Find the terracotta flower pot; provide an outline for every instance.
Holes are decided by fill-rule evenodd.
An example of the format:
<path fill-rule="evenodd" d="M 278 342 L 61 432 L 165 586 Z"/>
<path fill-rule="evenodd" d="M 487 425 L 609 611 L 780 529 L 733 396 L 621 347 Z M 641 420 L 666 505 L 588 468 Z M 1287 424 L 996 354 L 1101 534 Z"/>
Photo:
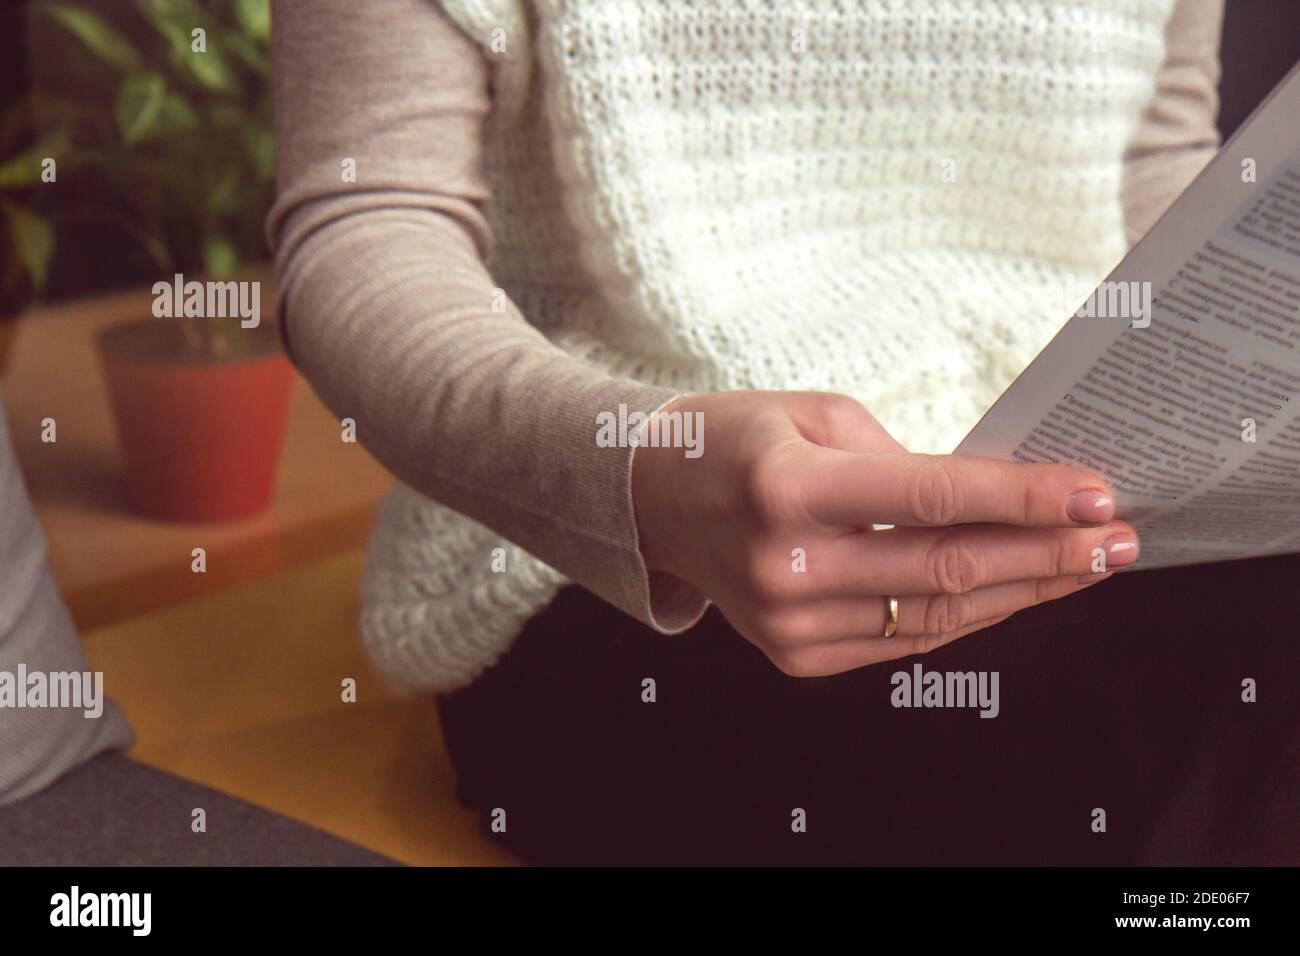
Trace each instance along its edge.
<path fill-rule="evenodd" d="M 110 327 L 97 336 L 98 352 L 124 456 L 132 504 L 142 514 L 171 520 L 196 522 L 227 520 L 255 515 L 270 506 L 295 372 L 279 348 L 278 335 L 273 325 L 238 331 L 245 354 L 225 359 L 200 358 L 186 351 L 181 331 L 172 319 L 148 319 Z"/>

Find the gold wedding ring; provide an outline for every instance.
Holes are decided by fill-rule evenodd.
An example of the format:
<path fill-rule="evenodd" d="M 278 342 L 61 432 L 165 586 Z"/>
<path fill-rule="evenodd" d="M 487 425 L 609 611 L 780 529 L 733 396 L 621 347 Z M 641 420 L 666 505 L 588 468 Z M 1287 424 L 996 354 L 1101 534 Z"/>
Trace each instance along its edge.
<path fill-rule="evenodd" d="M 897 598 L 889 597 L 885 597 L 887 613 L 884 629 L 883 637 L 887 639 L 894 637 L 897 631 L 898 623 L 898 618 L 899 602 Z"/>

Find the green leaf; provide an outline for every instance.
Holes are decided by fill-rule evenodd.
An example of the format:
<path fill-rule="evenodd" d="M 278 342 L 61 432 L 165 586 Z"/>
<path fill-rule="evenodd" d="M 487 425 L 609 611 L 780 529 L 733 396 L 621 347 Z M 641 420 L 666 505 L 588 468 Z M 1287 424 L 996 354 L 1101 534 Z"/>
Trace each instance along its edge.
<path fill-rule="evenodd" d="M 167 90 L 165 80 L 157 74 L 139 74 L 126 78 L 120 88 L 114 106 L 114 114 L 123 143 L 130 145 L 145 139 L 152 131 L 165 102 Z"/>
<path fill-rule="evenodd" d="M 124 140 L 128 145 L 132 145 L 184 136 L 199 128 L 201 121 L 198 113 L 184 96 L 169 90 L 161 100 L 152 123 L 140 130 L 135 140 Z M 126 154 L 134 166 L 138 166 L 141 160 Z M 80 156 L 94 156 L 86 150 Z M 191 172 L 186 171 L 181 174 L 187 178 Z"/>
<path fill-rule="evenodd" d="M 197 26 L 207 28 L 211 26 L 209 15 L 202 5 L 191 0 L 135 0 L 136 6 L 144 17 L 162 32 L 169 34 L 178 33 L 185 36 L 188 47 L 190 31 Z"/>
<path fill-rule="evenodd" d="M 137 7 L 148 16 L 162 18 L 180 22 L 189 22 L 195 25 L 206 25 L 202 22 L 206 16 L 204 5 L 196 0 L 136 0 Z"/>
<path fill-rule="evenodd" d="M 187 50 L 183 64 L 202 85 L 213 91 L 225 93 L 235 93 L 240 89 L 237 77 L 221 52 L 219 47 L 209 43 L 203 53 L 192 52 Z"/>
<path fill-rule="evenodd" d="M 46 3 L 38 6 L 37 10 L 51 17 L 107 63 L 126 72 L 139 70 L 141 62 L 139 54 L 125 38 L 98 15 L 88 10 L 63 4 Z"/>
<path fill-rule="evenodd" d="M 216 92 L 232 94 L 240 91 L 239 79 L 223 54 L 214 34 L 212 19 L 202 7 L 188 0 L 136 0 L 136 5 L 144 16 L 166 39 L 173 64 L 205 88 Z M 192 47 L 192 31 L 197 28 L 204 28 L 206 36 L 204 52 L 195 52 Z"/>
<path fill-rule="evenodd" d="M 53 228 L 44 218 L 30 210 L 5 201 L 0 206 L 6 217 L 8 235 L 36 293 L 40 296 L 47 282 L 49 264 L 53 255 L 55 242 Z"/>
<path fill-rule="evenodd" d="M 274 139 L 268 130 L 256 125 L 250 124 L 242 131 L 245 148 L 254 168 L 258 181 L 269 182 L 274 178 L 275 162 Z"/>
<path fill-rule="evenodd" d="M 163 101 L 154 129 L 155 135 L 164 136 L 195 130 L 201 123 L 198 113 L 185 97 L 178 93 L 169 92 Z"/>
<path fill-rule="evenodd" d="M 207 275 L 214 279 L 223 279 L 228 277 L 233 273 L 239 262 L 239 254 L 234 244 L 224 237 L 220 236 L 210 236 L 204 240 L 202 252 L 204 269 Z"/>
<path fill-rule="evenodd" d="M 180 59 L 189 55 L 191 41 L 188 29 L 183 25 L 169 20 L 151 16 L 150 20 L 155 28 L 166 39 L 172 59 L 180 62 Z"/>
<path fill-rule="evenodd" d="M 70 137 L 66 128 L 58 128 L 48 132 L 35 144 L 0 163 L 0 188 L 35 185 L 41 181 L 42 163 L 45 158 L 54 158 L 66 148 Z"/>
<path fill-rule="evenodd" d="M 268 0 L 235 0 L 235 11 L 238 22 L 245 35 L 254 40 L 265 43 L 269 40 L 271 25 L 270 9 Z"/>
<path fill-rule="evenodd" d="M 230 211 L 231 198 L 236 195 L 241 184 L 241 174 L 245 171 L 237 164 L 231 164 L 226 166 L 219 180 L 209 189 L 206 198 L 206 206 L 209 213 L 214 216 L 221 216 Z"/>
<path fill-rule="evenodd" d="M 261 76 L 267 76 L 270 72 L 270 62 L 267 53 L 264 49 L 238 33 L 231 31 L 227 31 L 222 34 L 221 39 L 222 46 L 246 67 Z"/>

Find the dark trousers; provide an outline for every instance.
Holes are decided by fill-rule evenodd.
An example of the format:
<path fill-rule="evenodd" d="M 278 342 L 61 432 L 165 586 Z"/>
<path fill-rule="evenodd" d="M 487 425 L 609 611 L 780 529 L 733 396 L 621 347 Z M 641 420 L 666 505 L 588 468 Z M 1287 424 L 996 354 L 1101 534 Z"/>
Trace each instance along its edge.
<path fill-rule="evenodd" d="M 488 823 L 493 810 L 505 810 L 506 832 L 494 834 L 528 862 L 639 864 L 1300 864 L 1300 555 L 1122 575 L 1070 598 L 1024 611 L 1003 623 L 928 654 L 820 679 L 786 678 L 712 610 L 692 632 L 661 636 L 573 586 L 530 623 L 509 653 L 474 684 L 439 700 L 444 736 L 459 775 L 459 797 Z M 988 720 L 977 709 L 893 707 L 891 675 L 918 663 L 927 671 L 998 671 L 1000 714 Z M 1257 702 L 1242 701 L 1247 677 L 1257 682 Z M 643 702 L 644 679 L 654 679 L 655 702 Z"/>

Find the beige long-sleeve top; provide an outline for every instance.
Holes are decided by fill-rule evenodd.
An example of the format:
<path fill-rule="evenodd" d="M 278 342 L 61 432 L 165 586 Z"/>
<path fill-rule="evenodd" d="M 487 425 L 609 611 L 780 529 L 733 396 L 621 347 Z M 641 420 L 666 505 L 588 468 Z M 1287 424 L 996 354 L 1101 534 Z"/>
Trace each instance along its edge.
<path fill-rule="evenodd" d="M 489 200 L 479 131 L 492 106 L 490 67 L 479 48 L 429 0 L 389 0 L 360 12 L 350 0 L 316 0 L 274 5 L 275 90 L 279 197 L 267 224 L 276 255 L 287 343 L 295 361 L 333 411 L 357 420 L 359 439 L 406 483 L 497 531 L 603 598 L 662 630 L 682 629 L 703 613 L 705 599 L 680 582 L 649 576 L 639 554 L 630 480 L 633 450 L 617 457 L 592 445 L 596 414 L 624 403 L 632 411 L 650 411 L 675 397 L 672 391 L 607 377 L 554 347 L 500 294 L 484 264 L 494 240 L 481 208 Z M 1179 0 L 1166 30 L 1167 54 L 1154 92 L 1125 158 L 1124 206 L 1130 241 L 1143 234 L 1217 149 L 1218 44 L 1223 0 Z"/>

